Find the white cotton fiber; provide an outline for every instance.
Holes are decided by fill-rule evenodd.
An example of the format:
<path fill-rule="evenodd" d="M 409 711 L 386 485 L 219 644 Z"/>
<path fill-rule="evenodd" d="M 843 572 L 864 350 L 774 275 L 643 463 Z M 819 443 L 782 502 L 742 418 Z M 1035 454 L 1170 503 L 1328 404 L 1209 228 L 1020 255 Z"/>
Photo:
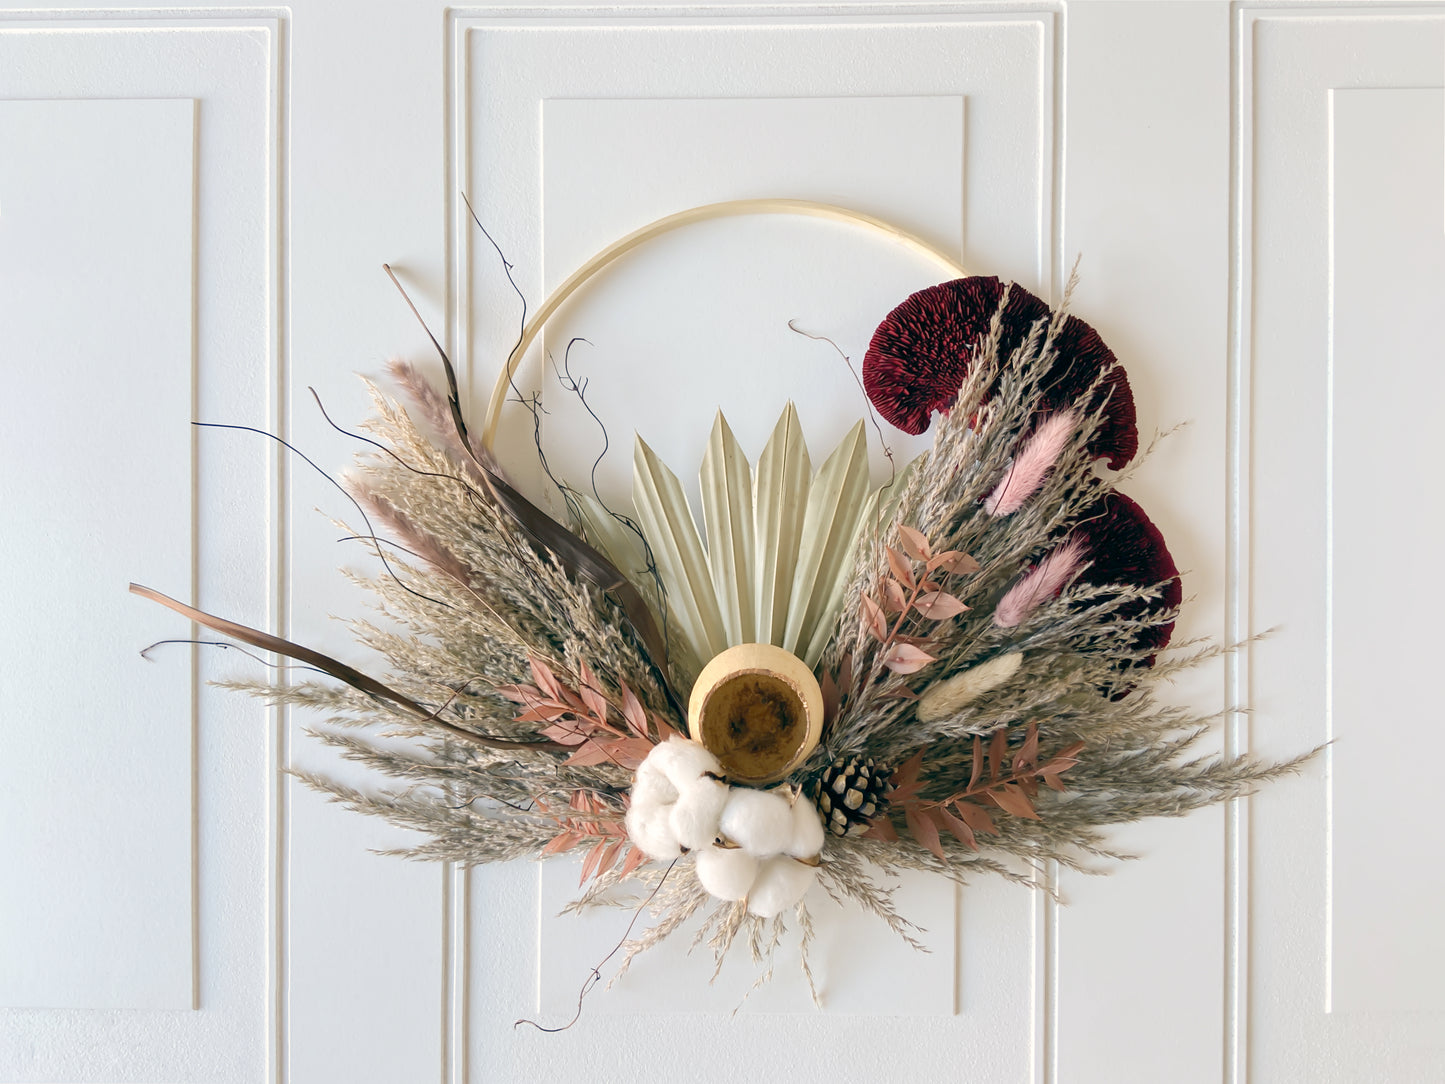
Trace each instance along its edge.
<path fill-rule="evenodd" d="M 764 861 L 748 895 L 748 909 L 751 914 L 764 918 L 774 917 L 798 903 L 804 896 L 816 878 L 817 870 L 790 857 L 781 855 Z"/>
<path fill-rule="evenodd" d="M 645 763 L 651 763 L 679 790 L 705 773 L 723 774 L 719 761 L 699 743 L 680 737 L 673 737 L 666 742 L 655 746 L 648 756 Z"/>
<path fill-rule="evenodd" d="M 695 850 L 711 846 L 718 834 L 720 818 L 729 795 L 729 788 L 722 782 L 705 777 L 701 777 L 681 788 L 678 799 L 671 808 L 670 821 L 673 834 L 683 846 Z"/>
<path fill-rule="evenodd" d="M 814 858 L 821 850 L 825 839 L 824 828 L 817 807 L 806 796 L 800 795 L 793 804 L 792 813 L 793 818 L 791 840 L 784 853 L 794 858 Z"/>
<path fill-rule="evenodd" d="M 781 792 L 732 788 L 719 825 L 722 835 L 756 857 L 763 858 L 783 852 L 790 844 L 793 832 L 793 813 L 788 799 Z"/>
<path fill-rule="evenodd" d="M 698 852 L 696 860 L 696 873 L 699 881 L 710 894 L 718 899 L 730 901 L 742 899 L 748 895 L 760 868 L 758 860 L 740 849 L 726 849 L 718 847 L 708 847 Z"/>
<path fill-rule="evenodd" d="M 653 765 L 650 755 L 637 769 L 631 790 L 631 805 L 655 806 L 670 805 L 678 799 L 678 790 L 662 772 L 660 767 Z"/>
<path fill-rule="evenodd" d="M 633 802 L 626 816 L 625 823 L 628 834 L 633 843 L 652 859 L 668 861 L 681 855 L 681 847 L 671 828 L 669 816 L 671 807 L 667 805 L 655 806 Z"/>

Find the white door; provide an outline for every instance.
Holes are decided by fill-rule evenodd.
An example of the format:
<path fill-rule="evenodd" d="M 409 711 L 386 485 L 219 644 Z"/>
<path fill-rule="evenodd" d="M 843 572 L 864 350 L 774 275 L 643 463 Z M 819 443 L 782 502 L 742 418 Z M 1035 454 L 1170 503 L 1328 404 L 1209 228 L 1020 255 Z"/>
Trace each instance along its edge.
<path fill-rule="evenodd" d="M 1434 809 L 1436 548 L 1445 513 L 1434 476 L 1445 389 L 1437 327 L 1445 293 L 1445 4 L 1132 3 L 453 8 L 431 0 L 298 0 L 291 7 L 0 11 L 0 358 L 12 404 L 3 431 L 3 559 L 9 599 L 0 675 L 0 1079 L 290 1081 L 728 1080 L 763 1077 L 1068 1081 L 1412 1081 L 1445 1079 L 1445 937 L 1436 918 L 1445 835 Z M 512 1027 L 519 1016 L 565 1021 L 582 977 L 620 936 L 626 915 L 555 919 L 575 869 L 518 865 L 466 872 L 374 855 L 406 837 L 327 803 L 284 773 L 291 766 L 361 778 L 303 733 L 307 723 L 205 684 L 259 673 L 260 664 L 216 648 L 145 644 L 193 632 L 124 591 L 129 578 L 354 659 L 340 616 L 362 616 L 363 599 L 334 569 L 361 556 L 335 542 L 349 506 L 325 479 L 254 432 L 189 428 L 191 418 L 281 434 L 335 475 L 355 448 L 317 413 L 308 385 L 348 428 L 366 412 L 360 373 L 430 348 L 380 269 L 389 261 L 461 362 L 475 415 L 517 328 L 519 303 L 461 203 L 466 191 L 534 306 L 593 251 L 654 217 L 713 200 L 775 195 L 836 202 L 891 220 L 989 272 L 1055 298 L 1082 255 L 1074 311 L 1097 327 L 1130 371 L 1144 431 L 1185 423 L 1126 485 L 1167 533 L 1191 598 L 1178 636 L 1264 641 L 1179 683 L 1181 701 L 1224 713 L 1212 747 L 1281 757 L 1333 739 L 1309 769 L 1238 805 L 1118 832 L 1118 846 L 1142 856 L 1106 877 L 1055 876 L 1063 905 L 1006 884 L 908 888 L 935 952 L 916 958 L 866 919 L 836 920 L 822 1011 L 783 963 L 773 991 L 731 1016 L 736 992 L 707 988 L 711 962 L 677 953 L 588 1002 L 579 1024 L 557 1036 Z M 859 356 L 879 315 L 932 273 L 867 234 L 784 220 L 733 220 L 674 235 L 638 253 L 565 313 L 548 342 L 587 335 L 586 370 L 615 440 L 640 427 L 673 463 L 696 461 L 717 404 L 753 451 L 786 397 L 817 404 L 803 424 L 821 448 L 862 408 L 837 357 L 785 330 L 790 315 Z M 504 426 L 504 459 L 528 474 L 531 432 L 514 418 Z M 560 420 L 543 434 L 564 465 L 587 461 Z"/>

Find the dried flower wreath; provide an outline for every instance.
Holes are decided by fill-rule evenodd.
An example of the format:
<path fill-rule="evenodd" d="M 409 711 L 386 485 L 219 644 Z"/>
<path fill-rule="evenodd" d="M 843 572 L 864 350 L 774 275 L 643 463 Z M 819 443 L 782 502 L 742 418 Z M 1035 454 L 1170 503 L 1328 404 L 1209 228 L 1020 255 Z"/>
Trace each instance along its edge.
<path fill-rule="evenodd" d="M 303 646 L 198 611 L 144 587 L 134 589 L 217 631 L 338 678 L 233 687 L 323 713 L 341 727 L 314 732 L 348 757 L 406 784 L 372 794 L 313 774 L 304 781 L 349 806 L 426 834 L 406 856 L 471 864 L 584 851 L 582 906 L 642 900 L 655 921 L 627 945 L 622 966 L 700 912 L 719 962 L 737 938 L 775 948 L 787 920 L 801 926 L 806 975 L 811 886 L 870 910 L 910 941 L 910 925 L 875 879 L 877 870 L 918 869 L 956 880 L 988 872 L 1033 885 L 1045 859 L 1076 869 L 1110 856 L 1105 827 L 1150 816 L 1173 816 L 1239 795 L 1298 764 L 1187 755 L 1210 721 L 1155 698 L 1158 682 L 1220 650 L 1166 653 L 1181 595 L 1179 575 L 1158 529 L 1116 485 L 1140 449 L 1126 373 L 1090 325 L 999 279 L 967 275 L 911 295 L 879 324 L 861 368 L 866 394 L 885 419 L 912 434 L 934 427 L 934 445 L 880 489 L 871 485 L 861 420 L 815 472 L 791 404 L 753 467 L 719 414 L 700 468 L 702 533 L 675 474 L 637 438 L 632 516 L 566 488 L 570 523 L 557 523 L 511 485 L 488 449 L 512 371 L 549 316 L 591 275 L 645 239 L 703 216 L 765 212 L 818 214 L 878 227 L 952 265 L 923 242 L 854 212 L 794 201 L 742 201 L 674 215 L 619 241 L 570 278 L 529 323 L 500 376 L 481 439 L 466 425 L 453 368 L 438 344 L 448 388 L 442 395 L 408 362 L 391 366 L 407 406 L 375 389 L 368 450 L 347 485 L 355 500 L 395 535 L 394 573 L 369 581 L 389 627 L 355 621 L 355 638 L 391 662 L 386 683 Z M 368 739 L 369 727 L 416 738 L 409 754 Z"/>

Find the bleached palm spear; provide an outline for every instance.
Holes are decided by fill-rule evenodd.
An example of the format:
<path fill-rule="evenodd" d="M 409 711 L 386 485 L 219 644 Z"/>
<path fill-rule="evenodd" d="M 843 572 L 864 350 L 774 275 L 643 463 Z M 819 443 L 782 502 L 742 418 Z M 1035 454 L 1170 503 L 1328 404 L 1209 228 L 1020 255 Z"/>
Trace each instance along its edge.
<path fill-rule="evenodd" d="M 819 663 L 844 600 L 860 528 L 876 510 L 883 490 L 870 487 L 864 424 L 860 420 L 814 473 L 796 409 L 788 403 L 753 469 L 721 412 L 717 414 L 699 472 L 704 533 L 700 530 L 677 476 L 638 435 L 635 446 L 633 501 L 638 522 L 648 543 L 662 589 L 661 605 L 679 634 L 681 650 L 672 659 L 674 669 L 690 677 L 725 648 L 746 643 L 769 643 L 799 655 L 811 669 Z M 636 537 L 594 500 L 583 500 L 584 531 L 620 566 L 645 586 L 646 560 Z"/>

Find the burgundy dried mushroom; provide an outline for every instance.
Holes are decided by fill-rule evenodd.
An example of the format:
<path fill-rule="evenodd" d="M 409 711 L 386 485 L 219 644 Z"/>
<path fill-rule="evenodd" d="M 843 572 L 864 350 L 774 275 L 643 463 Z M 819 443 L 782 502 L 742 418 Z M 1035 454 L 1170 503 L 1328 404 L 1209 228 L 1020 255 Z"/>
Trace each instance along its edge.
<path fill-rule="evenodd" d="M 1143 587 L 1162 585 L 1158 598 L 1130 600 L 1119 607 L 1118 615 L 1130 619 L 1153 617 L 1176 610 L 1182 601 L 1182 588 L 1178 570 L 1161 533 L 1137 502 L 1117 491 L 1110 493 L 1082 517 L 1073 534 L 1084 542 L 1087 565 L 1079 575 L 1078 581 L 1101 586 L 1115 584 Z M 1134 647 L 1152 653 L 1138 665 L 1153 666 L 1154 654 L 1168 645 L 1175 623 L 1171 620 L 1138 628 L 1134 633 Z"/>
<path fill-rule="evenodd" d="M 863 363 L 864 386 L 873 404 L 888 421 L 905 432 L 919 435 L 929 427 L 932 412 L 949 410 L 998 309 L 1006 284 L 994 277 L 970 276 L 918 291 L 894 309 L 876 329 Z M 1089 447 L 1114 470 L 1125 466 L 1138 451 L 1134 401 L 1125 372 L 1093 327 L 1069 315 L 1055 340 L 1056 356 L 1043 381 L 1042 409 L 1062 409 L 1082 397 L 1102 371 L 1105 375 L 1098 394 L 1100 403 L 1107 397 L 1106 414 Z M 1051 310 L 1043 300 L 1013 283 L 1002 318 L 1000 354 L 1005 364 L 1036 322 L 1049 316 Z"/>

